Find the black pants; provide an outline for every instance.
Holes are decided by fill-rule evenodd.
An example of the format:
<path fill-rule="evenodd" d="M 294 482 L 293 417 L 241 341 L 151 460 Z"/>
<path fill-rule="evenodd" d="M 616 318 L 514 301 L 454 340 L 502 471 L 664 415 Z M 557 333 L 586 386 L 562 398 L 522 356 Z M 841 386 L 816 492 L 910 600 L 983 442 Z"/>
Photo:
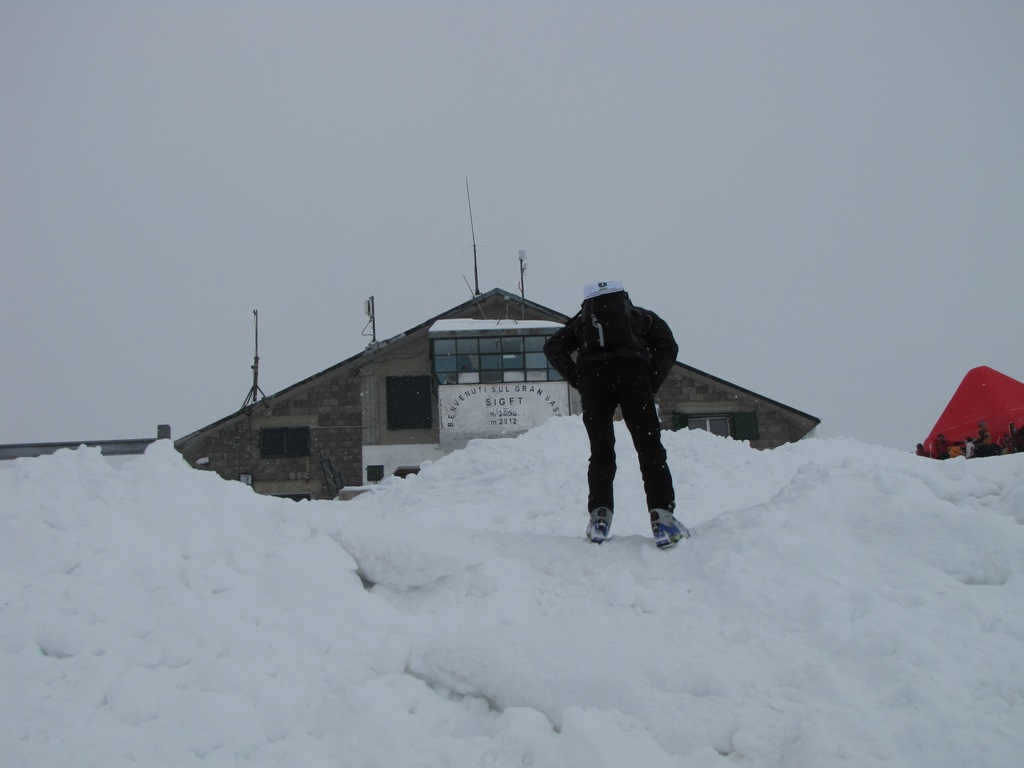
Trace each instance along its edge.
<path fill-rule="evenodd" d="M 647 500 L 648 509 L 673 510 L 675 505 L 673 483 L 660 433 L 661 427 L 651 387 L 649 368 L 642 360 L 614 359 L 580 368 L 578 382 L 583 410 L 583 420 L 589 437 L 591 450 L 588 473 L 589 492 L 588 509 L 607 507 L 614 510 L 613 483 L 616 471 L 614 419 L 615 408 L 619 406 L 637 452 Z"/>

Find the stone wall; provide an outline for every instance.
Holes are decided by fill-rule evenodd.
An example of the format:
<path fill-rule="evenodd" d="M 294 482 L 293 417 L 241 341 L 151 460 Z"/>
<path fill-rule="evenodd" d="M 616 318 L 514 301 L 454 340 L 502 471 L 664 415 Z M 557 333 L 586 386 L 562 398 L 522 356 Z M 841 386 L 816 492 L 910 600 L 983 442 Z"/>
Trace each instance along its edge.
<path fill-rule="evenodd" d="M 361 471 L 362 414 L 359 378 L 353 378 L 351 369 L 341 369 L 312 380 L 307 384 L 296 388 L 286 397 L 267 398 L 224 420 L 180 441 L 176 446 L 189 463 L 198 468 L 214 471 L 226 479 L 237 480 L 243 474 L 251 475 L 254 491 L 265 494 L 308 494 L 312 498 L 326 498 L 330 496 L 321 458 L 330 459 L 343 476 L 347 485 L 359 484 Z M 308 457 L 280 458 L 261 458 L 260 430 L 265 427 L 309 427 L 310 449 Z"/>

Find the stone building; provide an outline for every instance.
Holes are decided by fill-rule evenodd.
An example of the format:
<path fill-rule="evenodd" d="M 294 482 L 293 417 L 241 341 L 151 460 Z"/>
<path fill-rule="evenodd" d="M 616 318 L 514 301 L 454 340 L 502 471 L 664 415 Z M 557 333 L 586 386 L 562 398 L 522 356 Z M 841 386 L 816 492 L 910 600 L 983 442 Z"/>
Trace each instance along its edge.
<path fill-rule="evenodd" d="M 493 289 L 258 402 L 176 441 L 175 446 L 192 466 L 217 472 L 222 477 L 249 483 L 259 493 L 297 498 L 336 498 L 342 490 L 416 472 L 424 461 L 437 459 L 474 438 L 516 435 L 550 417 L 580 413 L 578 396 L 547 363 L 540 348 L 568 317 L 501 289 Z M 699 428 L 749 442 L 753 448 L 766 449 L 801 439 L 819 424 L 819 419 L 678 362 L 657 397 L 666 429 Z"/>

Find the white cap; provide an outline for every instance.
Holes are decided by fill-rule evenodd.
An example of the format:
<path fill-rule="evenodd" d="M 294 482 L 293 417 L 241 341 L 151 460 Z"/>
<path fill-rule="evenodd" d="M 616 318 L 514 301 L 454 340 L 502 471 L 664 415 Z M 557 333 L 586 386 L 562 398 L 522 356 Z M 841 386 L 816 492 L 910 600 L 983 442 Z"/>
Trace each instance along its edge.
<path fill-rule="evenodd" d="M 588 284 L 584 285 L 584 298 L 589 299 L 601 295 L 611 293 L 624 291 L 624 287 L 622 283 L 617 281 L 607 281 Z"/>

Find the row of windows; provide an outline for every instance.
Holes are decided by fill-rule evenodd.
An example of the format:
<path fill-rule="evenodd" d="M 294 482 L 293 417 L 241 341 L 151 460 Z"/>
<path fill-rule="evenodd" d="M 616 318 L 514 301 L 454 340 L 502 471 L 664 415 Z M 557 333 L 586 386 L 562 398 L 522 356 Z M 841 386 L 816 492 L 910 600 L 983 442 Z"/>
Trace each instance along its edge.
<path fill-rule="evenodd" d="M 455 339 L 432 339 L 432 363 L 435 379 L 440 384 L 459 384 L 537 381 L 558 381 L 562 378 L 549 364 L 542 350 L 548 336 L 505 336 L 501 337 L 466 337 Z"/>

